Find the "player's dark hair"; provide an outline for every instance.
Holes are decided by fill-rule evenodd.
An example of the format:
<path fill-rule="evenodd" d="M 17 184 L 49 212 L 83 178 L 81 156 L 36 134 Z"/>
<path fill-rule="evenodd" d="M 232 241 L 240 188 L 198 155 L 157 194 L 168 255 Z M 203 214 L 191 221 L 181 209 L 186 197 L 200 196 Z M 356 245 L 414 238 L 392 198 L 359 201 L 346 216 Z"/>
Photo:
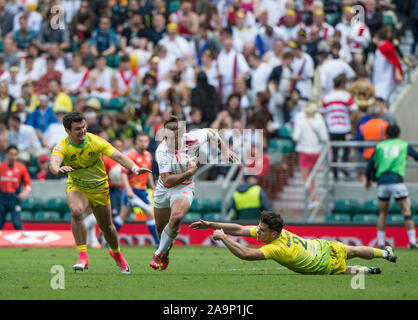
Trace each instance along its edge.
<path fill-rule="evenodd" d="M 7 153 L 11 150 L 13 149 L 17 151 L 18 151 L 18 150 L 17 146 L 13 145 L 11 145 L 6 149 L 6 153 Z"/>
<path fill-rule="evenodd" d="M 85 118 L 84 114 L 79 112 L 69 112 L 64 116 L 63 121 L 64 128 L 70 130 L 72 129 L 72 123 L 82 122 Z"/>
<path fill-rule="evenodd" d="M 284 225 L 284 222 L 280 214 L 272 211 L 266 211 L 266 210 L 261 212 L 260 222 L 264 223 L 265 224 L 271 229 L 278 232 L 279 234 L 280 235 Z"/>
<path fill-rule="evenodd" d="M 386 134 L 388 138 L 397 138 L 400 134 L 401 131 L 399 126 L 395 124 L 391 124 L 393 125 L 389 125 L 386 130 Z"/>
<path fill-rule="evenodd" d="M 177 117 L 172 115 L 171 117 L 164 122 L 164 128 L 167 129 L 174 131 L 177 131 L 178 129 L 178 119 Z"/>

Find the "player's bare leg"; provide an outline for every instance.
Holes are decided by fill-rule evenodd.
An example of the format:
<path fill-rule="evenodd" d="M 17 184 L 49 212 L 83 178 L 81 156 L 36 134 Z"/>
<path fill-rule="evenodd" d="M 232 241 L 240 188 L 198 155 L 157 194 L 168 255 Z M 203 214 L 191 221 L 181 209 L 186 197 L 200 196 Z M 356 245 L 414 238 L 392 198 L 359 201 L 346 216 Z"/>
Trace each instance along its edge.
<path fill-rule="evenodd" d="M 391 262 L 396 262 L 397 257 L 394 253 L 392 248 L 389 246 L 385 247 L 385 249 L 381 249 L 365 246 L 346 246 L 347 260 L 354 258 L 358 258 L 370 260 L 370 259 L 381 258 L 385 259 Z"/>
<path fill-rule="evenodd" d="M 383 249 L 385 245 L 385 231 L 387 218 L 389 210 L 389 201 L 387 201 L 379 200 L 379 216 L 377 224 L 377 246 L 381 249 Z"/>
<path fill-rule="evenodd" d="M 409 197 L 396 201 L 397 205 L 398 205 L 405 220 L 405 227 L 406 227 L 409 240 L 409 244 L 410 248 L 417 248 L 416 239 L 415 225 L 411 214 L 411 207 L 410 198 Z"/>
<path fill-rule="evenodd" d="M 77 262 L 73 267 L 74 271 L 88 269 L 89 263 L 88 264 L 87 245 L 87 230 L 84 221 L 83 217 L 87 207 L 88 207 L 88 199 L 81 193 L 77 191 L 70 191 L 67 196 L 67 202 L 71 212 L 71 227 L 74 238 L 79 254 L 79 258 Z"/>
<path fill-rule="evenodd" d="M 111 211 L 111 205 L 109 204 L 105 206 L 100 206 L 92 207 L 93 212 L 96 218 L 98 226 L 102 231 L 105 239 L 110 247 L 109 253 L 117 264 L 121 273 L 128 274 L 130 273 L 130 269 L 120 250 L 118 239 L 118 235 L 116 229 L 113 224 L 112 220 Z"/>
<path fill-rule="evenodd" d="M 171 207 L 171 214 L 168 223 L 161 232 L 160 244 L 157 250 L 154 255 L 154 259 L 151 261 L 150 266 L 156 269 L 160 268 L 161 270 L 165 270 L 169 264 L 168 254 L 179 231 L 181 222 L 190 207 L 190 203 L 185 199 L 179 198 L 174 201 Z M 158 226 L 161 228 L 161 225 Z"/>

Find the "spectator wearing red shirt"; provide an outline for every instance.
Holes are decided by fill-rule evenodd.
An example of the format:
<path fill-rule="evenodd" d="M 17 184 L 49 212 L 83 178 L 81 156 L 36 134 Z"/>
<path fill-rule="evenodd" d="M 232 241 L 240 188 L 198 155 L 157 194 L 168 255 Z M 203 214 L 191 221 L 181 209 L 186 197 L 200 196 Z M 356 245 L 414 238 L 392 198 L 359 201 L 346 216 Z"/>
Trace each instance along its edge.
<path fill-rule="evenodd" d="M 21 223 L 19 201 L 25 200 L 31 191 L 31 182 L 29 174 L 26 168 L 23 164 L 17 162 L 19 152 L 16 146 L 9 146 L 6 152 L 6 161 L 0 164 L 0 231 L 3 227 L 6 219 L 7 212 L 11 212 L 13 226 L 17 230 L 23 230 Z M 23 188 L 20 187 L 23 183 Z"/>

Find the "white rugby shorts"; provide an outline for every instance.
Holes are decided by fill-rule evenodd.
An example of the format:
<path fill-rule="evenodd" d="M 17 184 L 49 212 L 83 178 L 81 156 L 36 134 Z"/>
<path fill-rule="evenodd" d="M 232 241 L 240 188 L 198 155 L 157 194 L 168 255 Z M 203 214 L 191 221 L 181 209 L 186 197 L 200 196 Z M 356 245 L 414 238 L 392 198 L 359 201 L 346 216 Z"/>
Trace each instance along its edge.
<path fill-rule="evenodd" d="M 194 183 L 187 185 L 181 185 L 171 188 L 166 189 L 162 188 L 157 185 L 154 194 L 154 208 L 171 208 L 174 201 L 181 198 L 186 200 L 191 205 L 194 195 Z"/>

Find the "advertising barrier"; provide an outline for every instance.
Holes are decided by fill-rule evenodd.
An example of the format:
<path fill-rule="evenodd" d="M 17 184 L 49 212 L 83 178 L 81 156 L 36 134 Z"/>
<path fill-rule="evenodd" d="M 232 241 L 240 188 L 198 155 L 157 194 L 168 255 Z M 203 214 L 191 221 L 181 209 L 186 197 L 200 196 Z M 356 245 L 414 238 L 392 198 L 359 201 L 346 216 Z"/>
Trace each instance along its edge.
<path fill-rule="evenodd" d="M 0 231 L 0 247 L 11 246 L 54 247 L 75 247 L 74 241 L 69 223 L 23 223 L 24 231 L 13 230 L 10 223 L 6 225 L 4 230 Z M 376 246 L 376 241 L 377 231 L 375 226 L 346 226 L 324 225 L 286 225 L 286 229 L 306 239 L 321 238 L 340 241 L 347 245 L 356 245 Z M 127 223 L 119 230 L 119 237 L 121 244 L 128 245 L 154 245 L 154 241 L 147 227 L 144 223 Z M 221 244 L 212 239 L 213 230 L 208 229 L 204 230 L 191 230 L 188 224 L 183 224 L 176 240 L 175 245 L 197 246 L 218 246 Z M 386 242 L 394 247 L 404 247 L 408 246 L 408 238 L 406 230 L 403 226 L 392 226 L 386 228 Z M 261 245 L 255 238 L 239 237 L 231 237 L 244 245 L 257 246 Z"/>

